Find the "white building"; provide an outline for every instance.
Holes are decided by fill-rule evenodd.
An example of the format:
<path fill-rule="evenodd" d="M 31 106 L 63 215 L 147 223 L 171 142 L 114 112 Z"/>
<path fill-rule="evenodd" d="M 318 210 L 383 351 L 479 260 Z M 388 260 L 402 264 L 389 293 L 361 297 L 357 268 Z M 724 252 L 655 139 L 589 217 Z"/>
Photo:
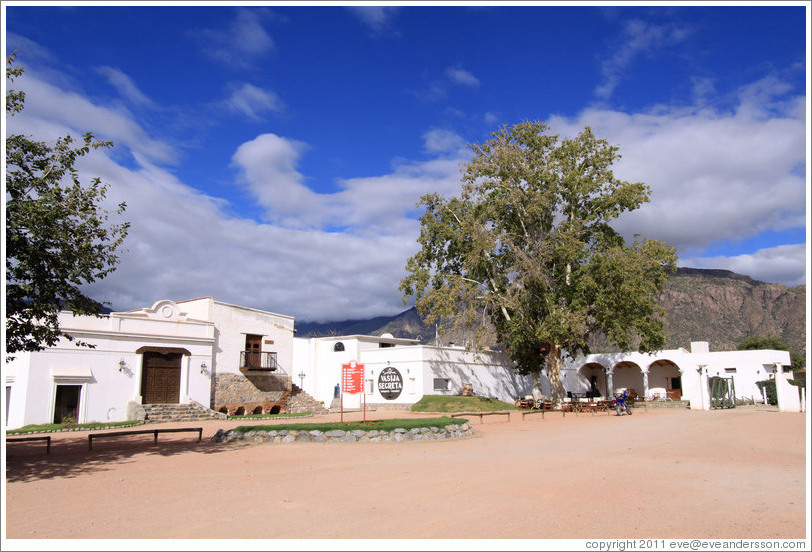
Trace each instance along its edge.
<path fill-rule="evenodd" d="M 210 366 L 213 375 L 211 407 L 215 410 L 229 414 L 276 413 L 284 406 L 285 392 L 289 392 L 293 367 L 294 318 L 261 310 L 224 303 L 208 297 L 177 303 L 189 316 L 210 321 L 215 325 L 214 353 Z"/>
<path fill-rule="evenodd" d="M 406 407 L 417 402 L 425 395 L 460 394 L 464 386 L 470 385 L 475 395 L 495 398 L 509 403 L 532 392 L 531 377 L 517 375 L 505 353 L 488 352 L 477 355 L 458 347 L 437 347 L 420 345 L 414 340 L 352 335 L 294 340 L 294 363 L 304 390 L 327 406 L 337 408 L 343 366 L 353 361 L 364 366 L 364 392 L 356 395 L 340 394 L 344 408 L 358 408 L 364 403 L 377 407 Z M 714 406 L 710 392 L 711 378 L 720 378 L 731 400 L 762 402 L 763 396 L 756 382 L 777 377 L 784 391 L 785 410 L 800 411 L 797 389 L 785 382 L 791 377 L 789 352 L 771 350 L 710 352 L 707 342 L 693 342 L 690 351 L 682 348 L 647 354 L 637 352 L 596 354 L 569 360 L 562 365 L 562 381 L 568 395 L 610 398 L 620 391 L 629 390 L 641 398 L 688 401 L 692 409 L 708 409 Z M 550 395 L 549 379 L 542 376 L 542 394 Z"/>
<path fill-rule="evenodd" d="M 529 393 L 532 383 L 530 378 L 518 375 L 512 368 L 512 363 L 504 353 L 486 352 L 477 355 L 460 347 L 439 347 L 422 345 L 416 340 L 394 338 L 390 335 L 378 336 L 351 335 L 314 338 L 296 338 L 294 346 L 295 365 L 302 388 L 327 407 L 339 405 L 334 400 L 341 396 L 344 408 L 359 408 L 364 402 L 377 408 L 394 407 L 407 407 L 417 402 L 425 395 L 459 395 L 465 385 L 470 385 L 475 395 L 496 398 L 511 403 L 518 397 Z M 364 366 L 364 390 L 362 394 L 340 394 L 336 386 L 341 384 L 342 366 L 354 361 Z"/>
<path fill-rule="evenodd" d="M 762 401 L 762 394 L 755 382 L 777 377 L 784 383 L 791 377 L 789 352 L 772 350 L 728 351 L 711 352 L 707 342 L 692 342 L 690 352 L 684 348 L 660 351 L 653 354 L 635 353 L 615 353 L 595 354 L 568 361 L 561 371 L 565 389 L 571 393 L 591 393 L 607 397 L 622 389 L 634 390 L 638 397 L 652 399 L 658 396 L 673 400 L 689 400 L 692 409 L 710 409 L 709 378 L 725 378 L 731 382 L 736 399 Z M 788 392 L 786 399 L 794 404 L 792 393 Z"/>
<path fill-rule="evenodd" d="M 293 342 L 293 318 L 216 301 L 210 297 L 175 303 L 167 300 L 156 302 L 152 307 L 101 316 L 75 316 L 68 312 L 59 313 L 60 328 L 65 333 L 94 347 L 80 347 L 64 338 L 54 346 L 38 352 L 16 354 L 13 361 L 4 365 L 6 425 L 9 429 L 26 425 L 59 422 L 67 416 L 79 423 L 123 421 L 145 415 L 146 405 L 182 404 L 232 413 L 242 410 L 269 412 L 284 405 L 284 392 L 289 392 Z"/>
<path fill-rule="evenodd" d="M 4 364 L 6 428 L 57 422 L 67 417 L 83 422 L 113 422 L 148 417 L 153 405 L 175 404 L 228 414 L 275 413 L 286 407 L 297 383 L 305 392 L 328 408 L 338 408 L 340 396 L 344 407 L 408 408 L 426 395 L 458 395 L 467 387 L 477 396 L 492 397 L 509 403 L 531 393 L 532 378 L 517 374 L 507 355 L 497 352 L 471 353 L 462 348 L 421 345 L 417 340 L 358 335 L 314 338 L 294 338 L 294 318 L 205 298 L 184 301 L 157 301 L 152 307 L 95 317 L 60 313 L 60 326 L 65 333 L 94 346 L 91 350 L 64 339 L 43 351 L 17 354 L 14 361 Z M 800 411 L 797 389 L 788 384 L 790 357 L 786 351 L 709 351 L 707 342 L 694 342 L 690 349 L 665 350 L 651 355 L 639 353 L 596 354 L 566 362 L 561 370 L 565 391 L 609 397 L 621 389 L 630 389 L 643 398 L 661 395 L 689 401 L 692 409 L 711 408 L 710 383 L 725 382 L 735 398 L 759 401 L 761 394 L 755 382 L 776 377 L 783 410 Z M 336 387 L 342 384 L 342 367 L 353 362 L 364 365 L 358 394 L 338 393 Z M 550 395 L 549 381 L 542 377 L 543 394 Z"/>

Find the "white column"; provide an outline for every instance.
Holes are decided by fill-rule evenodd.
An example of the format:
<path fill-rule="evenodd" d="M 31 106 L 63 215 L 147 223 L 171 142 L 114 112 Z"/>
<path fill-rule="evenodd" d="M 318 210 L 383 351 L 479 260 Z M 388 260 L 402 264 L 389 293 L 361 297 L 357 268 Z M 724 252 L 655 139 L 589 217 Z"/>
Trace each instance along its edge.
<path fill-rule="evenodd" d="M 644 369 L 641 369 L 643 377 L 643 398 L 647 401 L 649 394 L 649 377 L 648 368 Z"/>
<path fill-rule="evenodd" d="M 133 396 L 132 401 L 139 404 L 143 404 L 143 398 L 141 393 L 144 365 L 144 355 L 140 353 L 137 357 L 137 366 L 134 370 L 135 377 L 133 378 L 135 387 L 133 391 Z"/>
<path fill-rule="evenodd" d="M 613 367 L 606 370 L 607 380 L 607 392 L 608 396 L 607 399 L 612 399 L 614 396 L 613 372 Z"/>
<path fill-rule="evenodd" d="M 708 382 L 707 365 L 702 365 L 698 365 L 697 374 L 698 372 L 698 382 L 699 402 L 695 404 L 696 401 L 691 400 L 691 410 L 710 410 L 710 396 Z"/>
<path fill-rule="evenodd" d="M 784 372 L 781 363 L 775 363 L 775 380 L 779 411 L 784 412 L 801 412 L 801 405 L 797 388 L 788 382 L 790 374 Z"/>
<path fill-rule="evenodd" d="M 180 403 L 188 403 L 192 400 L 189 395 L 189 381 L 191 374 L 191 356 L 184 355 L 183 358 L 181 376 L 181 386 L 182 393 L 180 399 Z"/>

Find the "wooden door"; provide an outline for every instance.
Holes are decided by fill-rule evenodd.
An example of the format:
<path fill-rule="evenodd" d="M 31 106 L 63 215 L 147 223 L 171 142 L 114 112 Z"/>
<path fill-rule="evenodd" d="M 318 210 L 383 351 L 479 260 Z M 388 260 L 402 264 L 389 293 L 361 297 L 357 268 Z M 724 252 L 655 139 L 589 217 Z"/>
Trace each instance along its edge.
<path fill-rule="evenodd" d="M 246 367 L 252 369 L 257 369 L 261 368 L 261 344 L 262 336 L 248 334 L 246 337 L 245 349 L 246 357 Z"/>
<path fill-rule="evenodd" d="M 681 377 L 667 377 L 667 383 L 666 396 L 671 399 L 676 401 L 681 399 L 682 395 L 681 386 Z"/>
<path fill-rule="evenodd" d="M 179 404 L 182 353 L 169 353 L 145 352 L 143 357 L 142 396 L 142 404 Z"/>

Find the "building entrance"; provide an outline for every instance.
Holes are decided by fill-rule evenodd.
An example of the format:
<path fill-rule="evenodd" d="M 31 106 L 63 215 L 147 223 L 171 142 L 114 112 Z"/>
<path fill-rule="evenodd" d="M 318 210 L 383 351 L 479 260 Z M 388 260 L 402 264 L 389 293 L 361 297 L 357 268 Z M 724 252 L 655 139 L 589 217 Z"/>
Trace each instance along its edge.
<path fill-rule="evenodd" d="M 143 352 L 143 367 L 141 395 L 143 404 L 179 404 L 182 354 L 175 353 Z"/>

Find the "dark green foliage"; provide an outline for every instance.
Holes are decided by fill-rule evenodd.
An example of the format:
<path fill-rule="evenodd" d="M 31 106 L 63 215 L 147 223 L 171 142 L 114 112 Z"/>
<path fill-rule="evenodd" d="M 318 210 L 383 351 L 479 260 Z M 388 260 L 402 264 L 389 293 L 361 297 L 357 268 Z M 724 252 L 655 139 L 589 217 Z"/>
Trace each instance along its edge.
<path fill-rule="evenodd" d="M 105 305 L 84 294 L 79 287 L 104 277 L 113 271 L 119 260 L 116 252 L 127 235 L 128 223 L 108 225 L 108 214 L 101 206 L 108 188 L 97 178 L 83 186 L 75 162 L 93 149 L 112 147 L 112 142 L 96 141 L 91 133 L 86 133 L 78 144 L 70 135 L 60 138 L 53 145 L 21 135 L 8 135 L 6 141 L 6 350 L 10 354 L 22 351 L 36 351 L 55 344 L 62 337 L 73 339 L 60 331 L 57 316 L 62 309 L 78 314 L 100 315 Z M 7 117 L 23 110 L 24 93 L 10 89 L 7 93 Z M 11 82 L 23 72 L 22 68 L 12 67 L 14 60 L 12 56 L 7 59 L 7 79 Z M 126 208 L 122 202 L 115 213 L 121 215 Z"/>
<path fill-rule="evenodd" d="M 777 397 L 776 384 L 774 379 L 770 379 L 761 381 L 755 383 L 761 391 L 766 390 L 768 404 L 773 405 L 777 405 L 778 403 Z"/>
<path fill-rule="evenodd" d="M 463 167 L 463 190 L 458 197 L 444 198 L 432 193 L 420 199 L 426 213 L 421 217 L 420 251 L 407 262 L 407 275 L 400 283 L 405 302 L 412 297 L 425 322 L 458 331 L 471 330 L 477 343 L 493 339 L 485 333 L 490 327 L 521 373 L 534 375 L 534 387 L 540 387 L 539 371 L 546 367 L 554 398 L 561 399 L 564 393 L 559 370 L 562 354 L 589 353 L 589 337 L 600 332 L 616 347 L 650 352 L 665 345 L 664 310 L 656 301 L 676 263 L 676 251 L 665 243 L 637 236 L 630 246 L 610 225 L 623 212 L 635 210 L 650 199 L 648 186 L 616 179 L 611 167 L 618 158 L 617 148 L 594 136 L 588 127 L 573 139 L 558 140 L 543 122 L 527 122 L 498 130 L 487 143 L 471 145 L 475 157 Z"/>

